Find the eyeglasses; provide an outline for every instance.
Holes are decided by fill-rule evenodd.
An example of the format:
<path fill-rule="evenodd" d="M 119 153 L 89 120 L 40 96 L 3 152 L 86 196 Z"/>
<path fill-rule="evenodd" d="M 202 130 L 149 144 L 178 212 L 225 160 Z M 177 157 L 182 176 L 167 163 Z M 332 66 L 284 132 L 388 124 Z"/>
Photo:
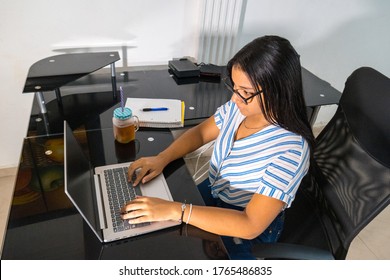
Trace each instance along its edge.
<path fill-rule="evenodd" d="M 230 85 L 231 81 L 228 77 L 224 77 L 223 80 L 224 84 L 229 91 L 238 95 L 244 103 L 245 104 L 247 105 L 252 102 L 253 98 L 258 95 L 259 95 L 264 92 L 263 91 L 259 91 L 252 93 L 246 91 L 242 89 L 243 90 L 236 90 L 231 84 Z M 249 97 L 244 97 L 243 95 L 247 96 L 250 95 Z M 238 92 L 241 91 L 242 93 Z"/>

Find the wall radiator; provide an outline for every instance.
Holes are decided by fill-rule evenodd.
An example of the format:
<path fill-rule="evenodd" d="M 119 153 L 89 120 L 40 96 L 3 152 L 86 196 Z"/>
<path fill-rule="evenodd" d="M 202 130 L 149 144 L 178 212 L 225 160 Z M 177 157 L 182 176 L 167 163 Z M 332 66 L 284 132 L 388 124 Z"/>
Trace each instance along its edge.
<path fill-rule="evenodd" d="M 245 10 L 246 2 L 248 0 L 203 0 L 201 11 L 201 24 L 198 59 L 198 63 L 209 63 L 219 65 L 225 65 L 231 57 L 235 54 L 236 50 L 237 37 L 239 35 Z"/>

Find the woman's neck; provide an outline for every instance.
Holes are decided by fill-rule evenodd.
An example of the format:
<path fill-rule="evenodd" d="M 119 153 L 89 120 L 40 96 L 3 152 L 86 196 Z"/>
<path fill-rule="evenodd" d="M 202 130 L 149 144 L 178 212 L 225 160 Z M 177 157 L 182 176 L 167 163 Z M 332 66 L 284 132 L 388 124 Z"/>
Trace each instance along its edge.
<path fill-rule="evenodd" d="M 267 121 L 266 121 L 264 117 L 258 118 L 260 117 L 246 117 L 241 123 L 236 131 L 235 140 L 239 140 L 249 136 L 261 130 L 270 125 L 271 124 Z"/>

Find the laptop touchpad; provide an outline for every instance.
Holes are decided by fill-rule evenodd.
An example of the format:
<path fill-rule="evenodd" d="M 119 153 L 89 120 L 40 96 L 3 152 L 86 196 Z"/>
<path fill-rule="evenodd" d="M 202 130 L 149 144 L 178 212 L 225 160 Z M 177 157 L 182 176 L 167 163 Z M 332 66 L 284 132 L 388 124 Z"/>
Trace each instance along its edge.
<path fill-rule="evenodd" d="M 155 197 L 164 199 L 169 200 L 173 200 L 168 192 L 168 187 L 165 180 L 164 176 L 161 174 L 160 175 L 152 180 L 145 184 L 140 184 L 141 190 L 143 196 Z"/>

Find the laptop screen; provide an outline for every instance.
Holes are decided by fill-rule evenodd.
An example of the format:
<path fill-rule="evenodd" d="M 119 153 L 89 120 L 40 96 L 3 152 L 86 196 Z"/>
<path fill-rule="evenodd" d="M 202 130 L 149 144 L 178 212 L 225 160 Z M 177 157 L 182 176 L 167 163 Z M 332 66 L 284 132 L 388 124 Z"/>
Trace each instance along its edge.
<path fill-rule="evenodd" d="M 65 170 L 65 192 L 84 219 L 95 233 L 100 240 L 102 240 L 102 232 L 100 229 L 98 215 L 93 177 L 93 170 L 89 161 L 85 155 L 72 130 L 66 121 L 64 123 L 64 150 L 65 160 L 64 164 Z"/>

